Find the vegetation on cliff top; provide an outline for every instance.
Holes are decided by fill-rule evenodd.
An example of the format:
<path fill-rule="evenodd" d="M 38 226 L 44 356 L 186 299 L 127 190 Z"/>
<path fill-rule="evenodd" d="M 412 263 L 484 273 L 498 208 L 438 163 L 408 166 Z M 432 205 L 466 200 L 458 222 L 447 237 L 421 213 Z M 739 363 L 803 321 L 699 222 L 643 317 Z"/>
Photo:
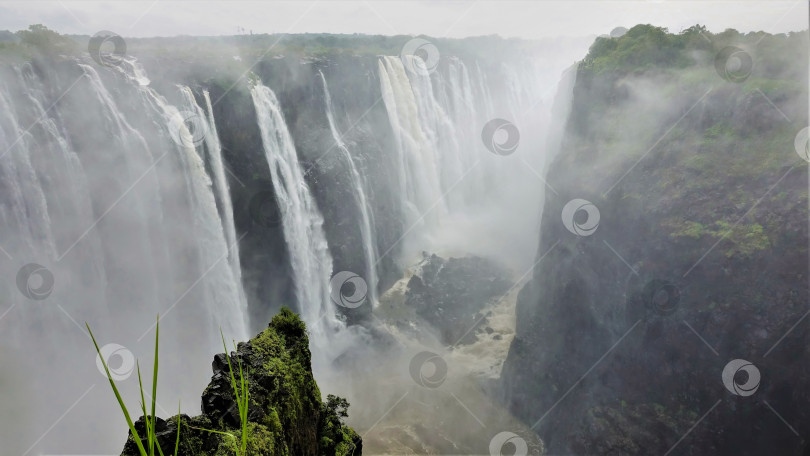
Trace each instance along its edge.
<path fill-rule="evenodd" d="M 797 132 L 807 124 L 807 32 L 773 35 L 762 32 L 741 33 L 732 29 L 714 35 L 698 24 L 675 34 L 651 25 L 637 25 L 619 37 L 598 37 L 579 66 L 566 146 L 574 153 L 561 159 L 575 162 L 578 156 L 591 156 L 587 161 L 595 174 L 607 177 L 594 180 L 598 192 L 650 206 L 644 210 L 667 213 L 658 226 L 676 242 L 694 245 L 717 242 L 727 257 L 750 257 L 753 253 L 779 245 L 793 212 L 753 210 L 742 219 L 741 215 L 760 197 L 777 208 L 806 206 L 807 190 L 798 188 L 766 194 L 767 187 L 777 181 L 788 169 L 801 163 L 793 144 Z M 629 179 L 609 178 L 612 168 L 626 170 L 638 164 Z M 688 208 L 680 205 L 689 200 Z"/>

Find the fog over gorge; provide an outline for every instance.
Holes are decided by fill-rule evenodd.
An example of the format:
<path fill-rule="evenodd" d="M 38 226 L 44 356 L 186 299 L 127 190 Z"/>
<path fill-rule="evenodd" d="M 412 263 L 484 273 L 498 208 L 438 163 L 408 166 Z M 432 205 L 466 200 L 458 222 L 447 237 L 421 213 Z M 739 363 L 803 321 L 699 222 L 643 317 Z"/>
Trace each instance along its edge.
<path fill-rule="evenodd" d="M 810 455 L 810 258 L 808 253 L 810 133 L 810 11 L 806 2 L 561 2 L 421 1 L 361 2 L 68 2 L 0 2 L 0 364 L 0 456 L 59 455 L 181 456 L 270 455 Z"/>

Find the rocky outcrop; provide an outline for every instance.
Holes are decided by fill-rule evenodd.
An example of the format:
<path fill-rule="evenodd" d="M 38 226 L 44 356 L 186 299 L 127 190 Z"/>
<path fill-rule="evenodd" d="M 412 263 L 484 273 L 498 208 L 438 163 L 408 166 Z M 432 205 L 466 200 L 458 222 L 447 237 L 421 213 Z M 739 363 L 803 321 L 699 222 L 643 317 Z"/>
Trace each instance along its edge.
<path fill-rule="evenodd" d="M 810 417 L 807 407 L 810 382 L 807 315 L 808 289 L 808 166 L 794 151 L 794 137 L 807 123 L 807 74 L 806 37 L 727 33 L 715 35 L 694 28 L 676 36 L 650 26 L 636 26 L 621 38 L 599 39 L 579 67 L 572 110 L 561 153 L 548 171 L 548 184 L 557 191 L 546 195 L 537 265 L 532 281 L 519 293 L 516 336 L 504 368 L 502 384 L 507 405 L 543 438 L 551 454 L 604 455 L 807 454 Z M 717 65 L 725 46 L 737 46 L 742 53 L 729 66 Z M 746 68 L 748 55 L 757 64 Z"/>
<path fill-rule="evenodd" d="M 311 358 L 305 324 L 289 309 L 284 308 L 273 318 L 268 328 L 249 341 L 239 343 L 236 351 L 229 354 L 235 371 L 240 362 L 248 382 L 249 399 L 248 414 L 248 455 L 274 456 L 291 455 L 310 455 L 327 456 L 358 455 L 362 454 L 362 440 L 356 432 L 341 421 L 347 416 L 348 403 L 343 399 L 330 395 L 324 403 L 311 370 Z M 212 365 L 213 377 L 202 395 L 202 414 L 193 418 L 183 414 L 164 420 L 158 418 L 156 427 L 158 442 L 165 451 L 173 451 L 179 421 L 180 429 L 180 447 L 178 456 L 216 456 L 235 455 L 234 442 L 241 438 L 241 424 L 231 382 L 231 376 L 226 355 L 222 353 L 215 356 Z M 121 456 L 138 456 L 138 451 L 131 433 Z M 141 436 L 145 435 L 145 424 L 142 416 L 135 425 Z M 233 438 L 205 430 L 212 430 L 230 433 Z"/>
<path fill-rule="evenodd" d="M 469 257 L 444 259 L 434 254 L 424 254 L 424 258 L 408 282 L 405 297 L 405 305 L 414 311 L 421 317 L 439 331 L 443 343 L 450 345 L 461 343 L 470 343 L 476 340 L 476 328 L 485 321 L 481 313 L 488 304 L 504 295 L 512 284 L 508 279 L 508 272 L 491 261 L 478 257 Z"/>

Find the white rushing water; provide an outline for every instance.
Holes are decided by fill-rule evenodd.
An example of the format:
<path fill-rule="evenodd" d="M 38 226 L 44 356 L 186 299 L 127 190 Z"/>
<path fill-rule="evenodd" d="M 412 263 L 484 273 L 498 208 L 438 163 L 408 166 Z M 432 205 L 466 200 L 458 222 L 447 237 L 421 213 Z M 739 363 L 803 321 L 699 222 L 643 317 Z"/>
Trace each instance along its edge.
<path fill-rule="evenodd" d="M 177 121 L 180 111 L 149 87 L 149 79 L 132 58 L 112 71 L 77 62 L 75 78 L 61 87 L 47 87 L 32 68 L 24 64 L 0 85 L 0 255 L 0 273 L 12 279 L 0 284 L 5 300 L 0 306 L 0 346 L 5 363 L 16 364 L 25 377 L 3 373 L 0 402 L 9 403 L 15 398 L 27 397 L 24 407 L 0 432 L 5 454 L 109 452 L 119 450 L 125 427 L 116 408 L 105 379 L 96 368 L 95 352 L 82 323 L 88 321 L 101 345 L 117 344 L 149 366 L 152 360 L 155 316 L 161 313 L 161 356 L 160 397 L 161 415 L 168 416 L 182 398 L 184 412 L 198 414 L 199 393 L 206 384 L 211 356 L 221 349 L 220 326 L 228 338 L 242 340 L 247 337 L 246 304 L 241 284 L 233 216 L 210 105 L 207 113 L 200 108 L 189 89 L 180 88 L 181 110 L 195 113 L 208 128 L 203 143 L 195 143 L 186 123 Z M 137 378 L 129 365 L 111 363 L 122 375 L 119 385 L 128 404 L 137 404 Z M 27 263 L 41 264 L 53 278 L 52 286 L 39 274 L 15 283 L 14 279 Z M 26 298 L 24 290 L 48 287 L 46 299 Z M 69 409 L 72 420 L 57 421 Z M 206 162 L 215 180 L 209 178 Z"/>
<path fill-rule="evenodd" d="M 421 251 L 426 250 L 452 255 L 477 254 L 500 259 L 518 269 L 531 265 L 539 219 L 534 211 L 525 211 L 526 207 L 540 207 L 545 189 L 539 174 L 545 162 L 544 136 L 548 125 L 547 108 L 552 92 L 544 93 L 538 88 L 544 82 L 555 88 L 559 74 L 543 78 L 537 76 L 531 66 L 520 72 L 504 65 L 501 71 L 505 80 L 496 103 L 484 73 L 478 65 L 471 72 L 461 59 L 448 56 L 446 66 L 430 73 L 406 70 L 425 65 L 414 61 L 419 56 L 381 56 L 378 62 L 381 91 L 395 140 L 404 237 L 398 257 L 400 265 L 405 267 L 417 260 Z M 515 124 L 520 132 L 520 150 L 509 156 L 496 155 L 486 150 L 480 137 L 485 123 L 494 118 L 504 118 Z"/>
<path fill-rule="evenodd" d="M 272 90 L 257 81 L 250 89 L 265 153 L 282 218 L 282 226 L 289 253 L 295 288 L 298 310 L 309 328 L 313 355 L 327 357 L 331 350 L 329 336 L 343 328 L 343 324 L 336 316 L 335 307 L 330 298 L 329 283 L 332 271 L 332 259 L 323 229 L 323 218 L 307 185 L 292 138 L 286 124 L 278 101 Z"/>
<path fill-rule="evenodd" d="M 205 101 L 207 117 L 205 119 L 207 123 L 208 133 L 205 137 L 208 161 L 212 170 L 218 206 L 221 208 L 220 213 L 227 243 L 229 249 L 228 260 L 234 275 L 235 282 L 241 285 L 242 281 L 242 277 L 239 253 L 239 247 L 237 238 L 231 197 L 222 156 L 222 150 L 217 131 L 209 93 L 207 90 L 202 93 Z M 246 300 L 242 286 L 239 289 L 241 306 L 246 307 Z"/>
<path fill-rule="evenodd" d="M 247 305 L 241 282 L 241 270 L 239 265 L 238 248 L 233 218 L 233 210 L 221 156 L 221 148 L 214 123 L 207 91 L 204 95 L 209 110 L 210 118 L 196 102 L 192 92 L 188 87 L 180 86 L 184 113 L 169 105 L 158 95 L 153 93 L 158 104 L 163 108 L 170 126 L 180 137 L 180 147 L 186 153 L 182 156 L 186 167 L 187 185 L 196 202 L 192 209 L 195 216 L 195 235 L 200 244 L 200 253 L 203 257 L 202 265 L 210 265 L 208 269 L 200 272 L 211 277 L 206 283 L 211 301 L 215 306 L 210 313 L 214 317 L 211 330 L 215 333 L 218 325 L 234 339 L 243 340 L 248 337 L 247 324 Z M 204 162 L 197 149 L 204 144 L 216 183 L 216 187 L 206 172 Z M 195 132 L 189 131 L 188 122 L 195 126 Z M 181 122 L 190 112 L 191 118 Z M 217 203 L 222 210 L 218 212 Z M 218 197 L 213 196 L 215 189 Z"/>
<path fill-rule="evenodd" d="M 377 306 L 377 288 L 378 284 L 377 263 L 378 256 L 375 233 L 376 229 L 373 219 L 373 212 L 367 194 L 365 177 L 359 173 L 353 158 L 336 128 L 331 98 L 324 74 L 319 69 L 319 74 L 323 84 L 327 118 L 332 136 L 338 149 L 348 164 L 351 172 L 353 190 L 361 218 L 359 222 L 360 229 L 366 263 L 366 272 L 364 276 L 368 286 L 369 293 L 368 297 L 373 306 Z"/>

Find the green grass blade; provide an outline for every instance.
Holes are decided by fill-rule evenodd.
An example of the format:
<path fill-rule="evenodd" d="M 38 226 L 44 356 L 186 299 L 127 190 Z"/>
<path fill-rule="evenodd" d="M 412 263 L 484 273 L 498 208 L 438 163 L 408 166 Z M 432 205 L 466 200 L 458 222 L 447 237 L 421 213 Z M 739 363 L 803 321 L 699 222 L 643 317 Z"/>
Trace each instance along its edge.
<path fill-rule="evenodd" d="M 94 345 L 105 370 L 108 379 L 124 416 L 127 422 L 129 429 L 132 434 L 139 451 L 142 456 L 148 456 L 146 451 L 135 428 L 127 409 L 113 379 L 106 362 L 101 354 L 100 349 L 94 336 L 89 326 L 89 324 L 85 323 Z"/>
<path fill-rule="evenodd" d="M 174 456 L 178 456 L 179 446 L 180 435 L 181 419 L 181 410 L 180 401 L 178 401 L 178 408 L 177 431 L 176 442 L 175 447 Z"/>
<path fill-rule="evenodd" d="M 236 440 L 236 438 L 232 433 L 220 431 L 208 429 L 189 426 L 189 428 L 216 434 L 224 435 Z M 240 452 L 239 448 L 236 448 L 237 456 L 244 454 L 245 453 Z"/>
<path fill-rule="evenodd" d="M 222 332 L 221 328 L 220 328 L 223 345 L 225 352 L 226 359 L 229 367 L 229 372 L 231 379 L 232 386 L 234 390 L 235 398 L 240 408 L 240 417 L 241 415 L 241 404 L 239 401 L 239 393 L 237 384 L 235 378 L 230 359 L 229 352 L 227 345 L 224 339 L 224 335 Z"/>
<path fill-rule="evenodd" d="M 228 348 L 220 327 L 221 336 L 225 352 L 226 359 L 228 363 L 232 385 L 234 390 L 235 398 L 238 407 L 242 430 L 241 435 L 241 451 L 243 454 L 246 450 L 247 440 L 247 410 L 248 406 L 247 397 L 247 390 L 241 364 L 241 360 L 237 358 L 240 370 L 240 384 L 237 384 L 228 352 Z M 234 342 L 234 348 L 238 356 L 238 350 Z M 239 386 L 241 383 L 241 395 Z"/>
<path fill-rule="evenodd" d="M 151 424 L 146 411 L 146 405 L 142 380 L 142 377 L 139 365 L 139 361 L 136 361 L 140 395 L 141 395 L 141 399 L 140 403 L 142 412 L 144 419 L 146 428 L 147 440 L 147 444 L 148 452 L 149 456 L 154 456 L 153 437 L 154 433 L 150 424 Z"/>
<path fill-rule="evenodd" d="M 151 418 L 152 424 L 151 428 L 152 430 L 150 442 L 150 446 L 154 441 L 154 436 L 156 425 L 156 413 L 155 415 L 156 399 L 157 382 L 158 372 L 158 358 L 159 336 L 159 313 L 157 317 L 154 359 L 153 382 L 152 388 L 151 409 Z M 149 448 L 152 455 L 153 455 L 153 449 Z M 160 455 L 162 456 L 162 450 Z"/>
<path fill-rule="evenodd" d="M 240 407 L 240 415 L 242 427 L 242 451 L 245 452 L 247 444 L 247 426 L 248 418 L 247 420 L 248 409 L 249 389 L 247 386 L 246 379 L 242 367 L 241 359 L 237 358 L 239 368 L 241 388 L 241 398 L 237 398 L 244 403 Z M 236 343 L 233 342 L 235 351 L 237 350 Z"/>

